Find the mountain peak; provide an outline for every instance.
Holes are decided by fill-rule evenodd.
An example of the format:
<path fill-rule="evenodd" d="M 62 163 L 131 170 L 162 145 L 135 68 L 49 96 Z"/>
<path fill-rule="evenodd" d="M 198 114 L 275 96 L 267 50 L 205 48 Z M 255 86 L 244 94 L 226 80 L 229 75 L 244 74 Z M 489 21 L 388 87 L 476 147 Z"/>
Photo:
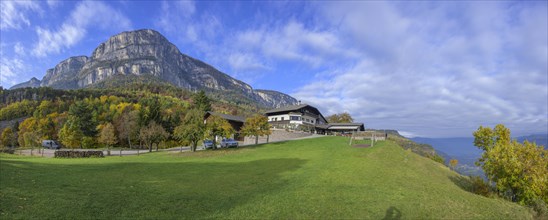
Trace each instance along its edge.
<path fill-rule="evenodd" d="M 198 89 L 215 92 L 238 94 L 243 96 L 266 107 L 276 107 L 280 105 L 293 104 L 297 101 L 293 97 L 273 91 L 257 91 L 247 84 L 232 77 L 201 61 L 181 53 L 178 48 L 157 31 L 150 29 L 139 30 L 122 32 L 111 37 L 102 43 L 95 49 L 90 57 L 84 56 L 71 57 L 62 61 L 53 68 L 48 70 L 41 82 L 32 84 L 32 86 L 48 86 L 60 89 L 73 89 L 89 87 L 118 75 L 131 76 L 151 76 L 179 87 L 194 90 Z M 21 86 L 31 86 L 29 81 Z"/>

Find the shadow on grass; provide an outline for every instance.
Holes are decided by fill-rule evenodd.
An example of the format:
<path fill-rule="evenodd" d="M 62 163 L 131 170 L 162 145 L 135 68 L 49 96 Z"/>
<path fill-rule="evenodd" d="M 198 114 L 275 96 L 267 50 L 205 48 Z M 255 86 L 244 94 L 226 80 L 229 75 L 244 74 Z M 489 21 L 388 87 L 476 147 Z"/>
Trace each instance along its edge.
<path fill-rule="evenodd" d="M 230 163 L 222 162 L 183 162 L 179 161 L 130 163 L 70 164 L 47 164 L 6 160 L 2 161 L 0 168 L 0 178 L 2 182 L 0 189 L 0 204 L 2 204 L 3 217 L 12 218 L 40 218 L 47 219 L 68 218 L 72 219 L 145 218 L 159 219 L 184 218 L 188 219 L 221 217 L 235 207 L 243 205 L 255 198 L 274 194 L 288 183 L 281 174 L 299 169 L 307 161 L 300 159 L 283 158 L 285 159 L 270 159 Z M 20 199 L 24 196 L 33 198 L 28 200 Z"/>
<path fill-rule="evenodd" d="M 391 206 L 386 210 L 386 214 L 383 220 L 400 220 L 402 218 L 402 214 L 400 210 L 393 206 Z"/>

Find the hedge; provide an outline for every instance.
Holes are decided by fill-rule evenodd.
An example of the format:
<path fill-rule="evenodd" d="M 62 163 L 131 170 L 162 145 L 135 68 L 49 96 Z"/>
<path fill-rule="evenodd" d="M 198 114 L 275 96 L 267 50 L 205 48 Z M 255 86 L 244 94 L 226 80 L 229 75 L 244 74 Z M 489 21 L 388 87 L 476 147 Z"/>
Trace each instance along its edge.
<path fill-rule="evenodd" d="M 57 158 L 77 158 L 96 157 L 104 157 L 103 152 L 104 151 L 57 151 L 54 153 L 54 157 Z"/>

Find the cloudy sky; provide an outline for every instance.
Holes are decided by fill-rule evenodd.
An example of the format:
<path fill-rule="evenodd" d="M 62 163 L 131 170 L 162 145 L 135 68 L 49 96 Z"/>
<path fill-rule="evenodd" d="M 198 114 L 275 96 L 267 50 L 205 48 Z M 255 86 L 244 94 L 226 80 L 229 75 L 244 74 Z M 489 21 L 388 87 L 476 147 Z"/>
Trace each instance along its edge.
<path fill-rule="evenodd" d="M 352 114 L 357 121 L 364 122 L 367 128 L 396 129 L 409 136 L 444 137 L 469 136 L 480 125 L 492 126 L 502 122 L 517 135 L 548 132 L 548 6 L 546 1 L 516 2 L 507 1 L 437 2 L 326 1 L 320 2 L 208 1 L 204 2 L 178 1 L 107 1 L 9 1 L 1 0 L 0 84 L 6 88 L 34 77 L 41 79 L 48 68 L 71 56 L 90 55 L 96 46 L 112 35 L 128 30 L 151 28 L 162 33 L 184 53 L 207 62 L 220 70 L 257 88 L 279 90 L 318 107 L 325 115 L 346 111 Z"/>

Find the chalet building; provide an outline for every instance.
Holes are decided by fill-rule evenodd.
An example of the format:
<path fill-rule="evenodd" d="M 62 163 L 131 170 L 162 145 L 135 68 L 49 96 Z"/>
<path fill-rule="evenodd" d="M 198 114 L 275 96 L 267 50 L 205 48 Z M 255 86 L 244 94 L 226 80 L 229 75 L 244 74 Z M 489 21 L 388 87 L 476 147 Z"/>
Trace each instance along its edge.
<path fill-rule="evenodd" d="M 305 104 L 298 105 L 292 105 L 270 110 L 265 113 L 268 118 L 269 123 L 275 128 L 283 129 L 300 130 L 314 132 L 316 129 L 317 125 L 327 125 L 327 122 L 325 118 L 318 109 L 312 106 Z"/>
<path fill-rule="evenodd" d="M 364 123 L 329 123 L 317 108 L 307 104 L 300 104 L 298 105 L 292 105 L 270 110 L 265 113 L 269 122 L 273 128 L 306 131 L 314 133 L 324 134 L 342 133 L 356 131 L 364 131 Z"/>

